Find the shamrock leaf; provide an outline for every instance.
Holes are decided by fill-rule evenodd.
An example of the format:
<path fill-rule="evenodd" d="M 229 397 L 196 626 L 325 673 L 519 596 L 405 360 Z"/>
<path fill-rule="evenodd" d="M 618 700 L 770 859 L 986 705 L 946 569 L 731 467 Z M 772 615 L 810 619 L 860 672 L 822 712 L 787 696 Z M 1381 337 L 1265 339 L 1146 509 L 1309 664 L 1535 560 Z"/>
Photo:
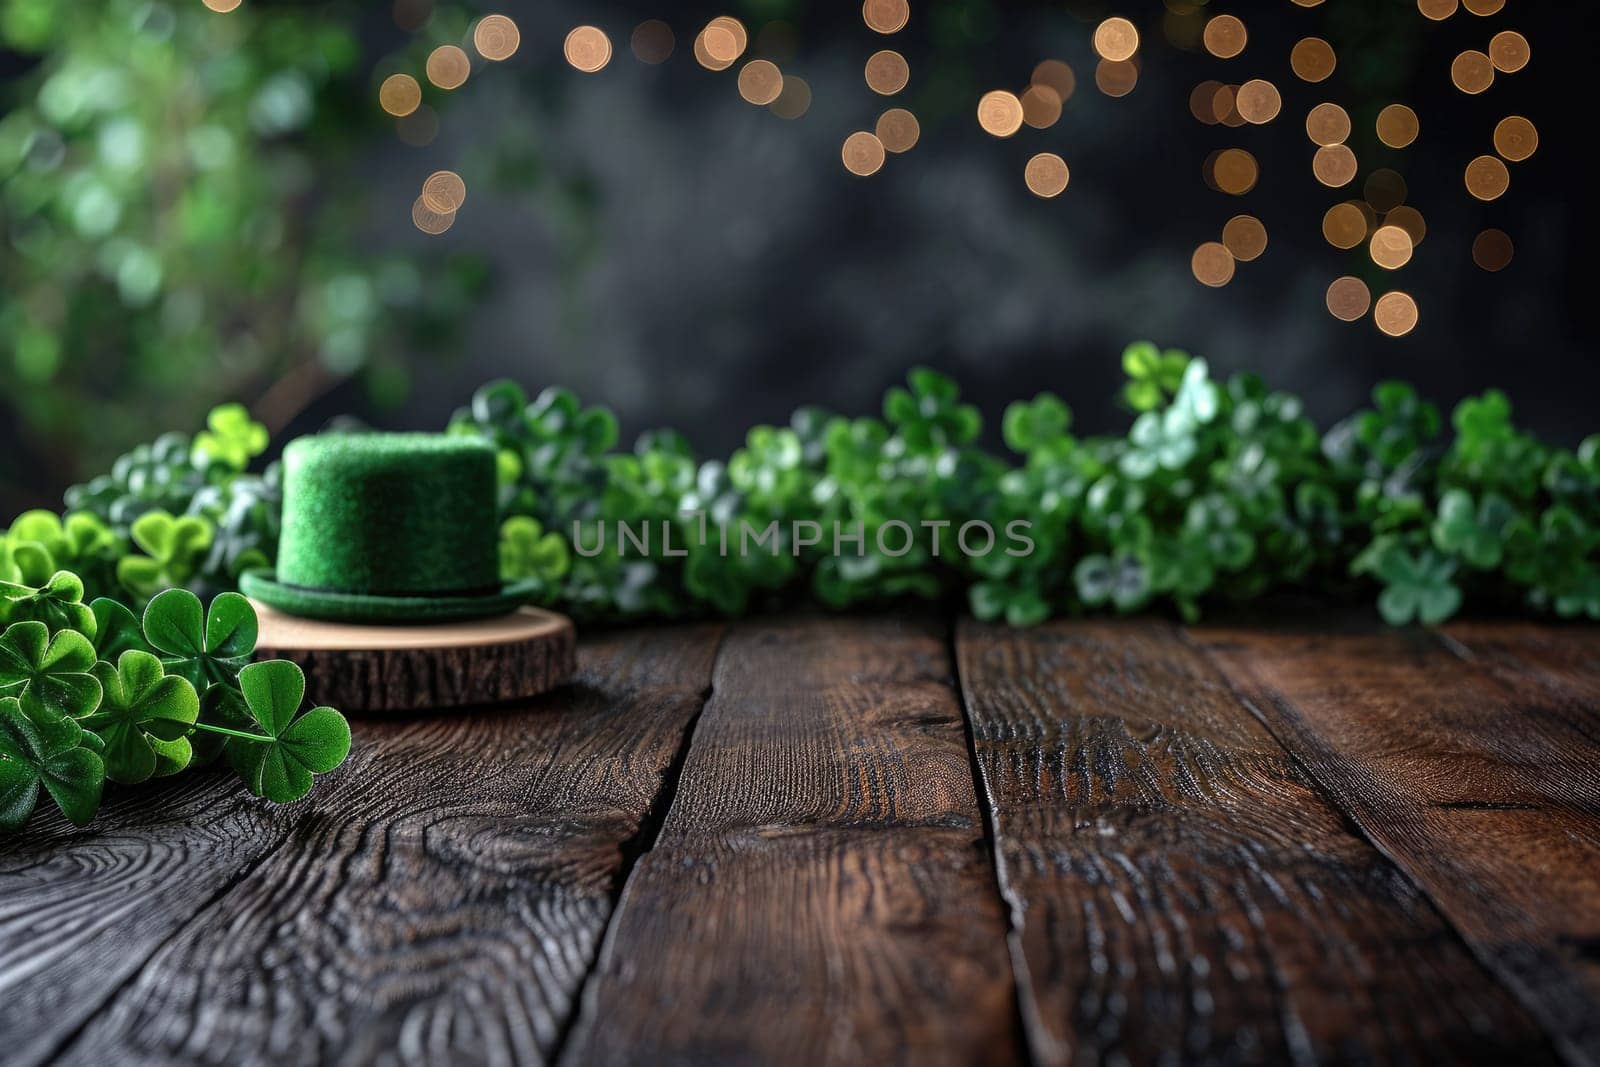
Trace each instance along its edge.
<path fill-rule="evenodd" d="M 1137 557 L 1131 554 L 1122 554 L 1113 559 L 1103 555 L 1089 555 L 1080 560 L 1073 572 L 1074 582 L 1081 600 L 1089 607 L 1111 602 L 1119 611 L 1128 612 L 1142 605 L 1150 593 L 1150 581 L 1147 569 Z"/>
<path fill-rule="evenodd" d="M 131 649 L 120 656 L 115 666 L 104 661 L 95 665 L 95 673 L 105 693 L 97 711 L 78 719 L 82 726 L 96 733 L 104 743 L 104 763 L 108 779 L 129 784 L 141 782 L 159 773 L 171 773 L 188 765 L 190 748 L 187 737 L 198 716 L 199 699 L 192 685 L 182 677 L 165 674 L 157 656 Z"/>
<path fill-rule="evenodd" d="M 1129 345 L 1124 351 L 1122 359 L 1123 368 L 1130 380 L 1123 389 L 1124 400 L 1136 411 L 1143 412 L 1154 410 L 1162 406 L 1168 396 L 1177 392 L 1181 384 L 1184 370 L 1189 360 L 1187 353 L 1172 349 L 1164 353 L 1150 341 L 1140 341 Z"/>
<path fill-rule="evenodd" d="M 501 526 L 499 547 L 500 573 L 502 580 L 537 579 L 552 586 L 563 578 L 570 568 L 570 553 L 567 541 L 556 532 L 545 533 L 539 521 L 527 516 L 515 516 L 506 520 Z"/>
<path fill-rule="evenodd" d="M 314 773 L 326 773 L 339 765 L 350 751 L 351 735 L 347 721 L 331 707 L 318 707 L 297 716 L 305 691 L 304 674 L 293 662 L 277 660 L 251 664 L 240 671 L 238 684 L 252 719 L 267 736 L 245 743 L 230 742 L 226 750 L 231 763 L 254 794 L 279 803 L 294 801 L 309 792 Z"/>
<path fill-rule="evenodd" d="M 1071 443 L 1067 434 L 1071 424 L 1071 412 L 1065 403 L 1052 393 L 1041 393 L 1031 402 L 1015 402 L 1008 406 L 1003 417 L 1002 427 L 1005 443 L 1014 451 L 1022 454 Z"/>
<path fill-rule="evenodd" d="M 19 515 L 8 532 L 8 539 L 16 548 L 24 548 L 23 557 L 28 563 L 28 570 L 37 572 L 41 567 L 48 572 L 64 569 L 75 569 L 80 562 L 113 550 L 117 542 L 114 534 L 97 516 L 87 513 L 71 513 L 64 520 L 51 511 L 33 510 Z M 35 584 L 43 584 L 47 577 L 37 576 Z"/>
<path fill-rule="evenodd" d="M 82 581 L 70 571 L 57 571 L 42 585 L 36 588 L 8 583 L 0 584 L 0 600 L 11 601 L 9 619 L 13 622 L 32 620 L 45 624 L 52 633 L 66 629 L 75 630 L 92 638 L 96 631 L 96 622 L 92 610 L 81 602 L 84 591 Z"/>
<path fill-rule="evenodd" d="M 1367 562 L 1361 567 L 1371 570 L 1385 585 L 1378 601 L 1380 612 L 1390 625 L 1401 626 L 1416 620 L 1428 625 L 1435 625 L 1448 619 L 1460 606 L 1463 594 L 1452 582 L 1456 567 L 1456 562 L 1427 549 L 1414 554 L 1397 541 L 1380 539 L 1365 555 Z"/>
<path fill-rule="evenodd" d="M 236 472 L 244 471 L 254 457 L 264 451 L 268 443 L 268 434 L 265 427 L 253 421 L 244 405 L 231 403 L 215 407 L 207 417 L 207 429 L 195 436 L 192 446 L 191 454 L 194 464 L 202 469 L 212 463 L 218 463 Z"/>
<path fill-rule="evenodd" d="M 118 562 L 117 578 L 141 599 L 151 597 L 162 589 L 183 586 L 196 571 L 212 541 L 213 529 L 208 521 L 198 516 L 176 518 L 161 509 L 144 513 L 133 522 L 130 533 L 133 540 L 148 555 L 126 557 Z"/>
<path fill-rule="evenodd" d="M 966 444 L 975 439 L 981 430 L 982 420 L 977 408 L 959 403 L 959 392 L 952 379 L 926 368 L 915 368 L 908 375 L 909 389 L 894 387 L 887 392 L 884 405 L 884 416 L 914 452 L 939 451 L 946 447 Z"/>
<path fill-rule="evenodd" d="M 0 637 L 0 696 L 16 697 L 30 718 L 43 723 L 78 716 L 94 710 L 100 699 L 100 685 L 90 673 L 95 663 L 95 652 L 87 638 L 74 630 L 60 630 L 52 638 L 43 622 L 23 621 L 10 625 Z"/>
<path fill-rule="evenodd" d="M 1481 503 L 1475 506 L 1471 495 L 1463 490 L 1453 489 L 1446 492 L 1440 500 L 1438 515 L 1431 528 L 1432 542 L 1443 552 L 1459 556 L 1478 569 L 1489 569 L 1499 566 L 1503 556 L 1511 526 L 1521 519 L 1516 510 L 1506 499 L 1492 492 L 1484 495 Z"/>
<path fill-rule="evenodd" d="M 220 593 L 205 612 L 197 595 L 185 589 L 170 589 L 156 595 L 147 606 L 142 620 L 145 638 L 159 656 L 167 672 L 184 678 L 202 694 L 212 685 L 233 683 L 242 667 L 248 663 L 258 636 L 258 620 L 253 607 L 246 598 L 235 592 Z"/>
<path fill-rule="evenodd" d="M 39 723 L 25 714 L 16 698 L 0 698 L 0 830 L 15 831 L 25 823 L 36 805 L 41 785 L 73 825 L 86 825 L 98 807 L 105 777 L 101 757 L 83 744 L 85 733 L 71 718 Z"/>
<path fill-rule="evenodd" d="M 115 662 L 123 652 L 131 649 L 151 651 L 146 643 L 138 620 L 127 606 L 116 600 L 100 597 L 91 602 L 90 607 L 96 623 L 94 646 L 96 660 Z"/>

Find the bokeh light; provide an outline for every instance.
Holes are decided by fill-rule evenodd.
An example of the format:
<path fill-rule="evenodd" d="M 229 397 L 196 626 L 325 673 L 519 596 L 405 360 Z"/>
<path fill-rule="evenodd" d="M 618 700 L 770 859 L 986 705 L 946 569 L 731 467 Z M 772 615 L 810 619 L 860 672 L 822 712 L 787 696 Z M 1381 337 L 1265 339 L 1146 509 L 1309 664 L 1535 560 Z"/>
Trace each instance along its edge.
<path fill-rule="evenodd" d="M 1374 231 L 1369 243 L 1369 253 L 1374 263 L 1380 267 L 1390 270 L 1398 269 L 1410 261 L 1413 253 L 1413 244 L 1408 233 L 1397 225 L 1385 224 Z"/>
<path fill-rule="evenodd" d="M 907 25 L 910 15 L 909 6 L 906 0 L 865 0 L 862 10 L 863 19 L 868 27 L 881 34 L 891 34 L 899 31 Z"/>
<path fill-rule="evenodd" d="M 767 60 L 757 59 L 746 63 L 739 73 L 737 81 L 738 91 L 744 100 L 754 105 L 765 106 L 774 103 L 782 93 L 784 79 L 783 74 L 775 64 Z"/>
<path fill-rule="evenodd" d="M 454 90 L 466 82 L 471 73 L 471 62 L 466 53 L 460 48 L 454 45 L 445 45 L 432 50 L 425 63 L 425 71 L 429 81 L 438 88 L 445 90 Z"/>
<path fill-rule="evenodd" d="M 1351 124 L 1348 114 L 1342 106 L 1329 102 L 1317 104 L 1308 112 L 1305 125 L 1307 134 L 1312 142 L 1321 146 L 1341 145 L 1348 137 L 1351 131 Z"/>
<path fill-rule="evenodd" d="M 1048 85 L 1032 84 L 1021 95 L 1020 100 L 1023 110 L 1024 123 L 1035 129 L 1045 129 L 1051 127 L 1060 119 L 1062 112 L 1062 101 L 1056 91 Z"/>
<path fill-rule="evenodd" d="M 1135 88 L 1139 77 L 1139 64 L 1134 60 L 1122 61 L 1102 60 L 1096 65 L 1095 78 L 1097 88 L 1106 95 L 1116 98 L 1124 97 Z"/>
<path fill-rule="evenodd" d="M 1459 5 L 1459 0 L 1417 0 L 1418 9 L 1426 18 L 1436 21 L 1445 19 L 1455 13 Z"/>
<path fill-rule="evenodd" d="M 1235 94 L 1235 104 L 1240 115 L 1250 124 L 1262 124 L 1272 121 L 1280 112 L 1282 104 L 1280 93 L 1273 84 L 1263 79 L 1253 79 L 1242 84 Z"/>
<path fill-rule="evenodd" d="M 395 74 L 386 78 L 380 86 L 379 95 L 380 106 L 389 114 L 396 117 L 402 117 L 412 114 L 421 105 L 421 88 L 415 78 L 408 74 Z"/>
<path fill-rule="evenodd" d="M 612 47 L 609 37 L 598 27 L 586 25 L 574 28 L 566 37 L 563 48 L 564 55 L 568 63 L 576 69 L 585 73 L 596 73 L 608 65 L 612 56 Z"/>
<path fill-rule="evenodd" d="M 1485 201 L 1493 200 L 1504 194 L 1509 186 L 1509 171 L 1500 159 L 1489 155 L 1481 155 L 1472 160 L 1465 169 L 1464 180 L 1469 193 L 1475 198 Z"/>
<path fill-rule="evenodd" d="M 1242 53 L 1246 46 L 1248 35 L 1244 23 L 1235 16 L 1227 14 L 1213 16 L 1206 22 L 1202 38 L 1206 50 L 1215 57 L 1226 59 L 1233 58 Z"/>
<path fill-rule="evenodd" d="M 1501 11 L 1505 5 L 1505 0 L 1462 0 L 1462 6 L 1474 15 L 1485 16 L 1493 15 Z"/>
<path fill-rule="evenodd" d="M 490 61 L 503 61 L 515 54 L 520 44 L 520 32 L 514 21 L 505 15 L 491 14 L 481 19 L 473 31 L 474 47 L 483 58 Z"/>
<path fill-rule="evenodd" d="M 1259 168 L 1253 155 L 1244 149 L 1230 148 L 1220 152 L 1211 163 L 1211 180 L 1220 191 L 1233 195 L 1243 195 L 1253 189 L 1259 179 Z"/>
<path fill-rule="evenodd" d="M 658 19 L 651 19 L 640 23 L 633 31 L 630 41 L 631 50 L 638 60 L 647 64 L 656 65 L 663 63 L 672 55 L 676 45 L 675 35 L 668 24 Z"/>
<path fill-rule="evenodd" d="M 909 80 L 909 66 L 904 57 L 898 52 L 886 49 L 876 52 L 866 61 L 864 73 L 867 84 L 873 91 L 882 95 L 893 95 L 905 88 Z"/>
<path fill-rule="evenodd" d="M 874 134 L 866 131 L 858 131 L 849 135 L 844 141 L 841 152 L 843 163 L 846 169 L 853 174 L 860 176 L 871 176 L 883 167 L 886 157 L 885 146 Z"/>
<path fill-rule="evenodd" d="M 1391 337 L 1399 337 L 1411 332 L 1417 324 L 1419 317 L 1419 309 L 1414 299 L 1408 294 L 1398 291 L 1391 291 L 1380 296 L 1374 304 L 1373 311 L 1374 321 L 1380 331 Z"/>
<path fill-rule="evenodd" d="M 812 101 L 812 92 L 808 83 L 802 78 L 792 75 L 784 75 L 782 91 L 769 107 L 772 113 L 783 119 L 790 120 L 800 119 L 809 109 Z"/>
<path fill-rule="evenodd" d="M 1093 48 L 1102 59 L 1114 62 L 1122 62 L 1128 60 L 1137 52 L 1139 44 L 1139 34 L 1132 22 L 1122 17 L 1109 17 L 1097 26 L 1093 36 Z"/>
<path fill-rule="evenodd" d="M 420 199 L 427 208 L 434 212 L 444 214 L 454 214 L 464 205 L 467 190 L 463 179 L 453 171 L 441 170 L 433 173 L 423 183 Z"/>
<path fill-rule="evenodd" d="M 1235 270 L 1234 257 L 1222 243 L 1213 241 L 1204 243 L 1197 247 L 1191 257 L 1191 270 L 1196 280 L 1207 286 L 1215 288 L 1226 285 L 1233 277 Z"/>
<path fill-rule="evenodd" d="M 1312 165 L 1313 174 L 1319 183 L 1333 188 L 1343 187 L 1354 179 L 1358 169 L 1357 160 L 1352 151 L 1344 143 L 1320 147 L 1314 155 Z"/>
<path fill-rule="evenodd" d="M 243 0 L 203 0 L 204 6 L 213 12 L 222 13 L 228 13 L 237 9 L 241 4 Z"/>
<path fill-rule="evenodd" d="M 1069 169 L 1062 157 L 1053 153 L 1040 153 L 1033 156 L 1025 166 L 1024 176 L 1026 185 L 1031 192 L 1042 198 L 1052 198 L 1059 195 L 1067 187 L 1069 180 Z"/>
<path fill-rule="evenodd" d="M 1030 84 L 1044 86 L 1053 90 L 1063 104 L 1071 98 L 1075 90 L 1076 84 L 1075 72 L 1067 63 L 1058 59 L 1046 59 L 1035 66 L 1030 79 Z"/>
<path fill-rule="evenodd" d="M 1410 238 L 1414 249 L 1422 243 L 1427 231 L 1424 218 L 1418 209 L 1409 205 L 1402 205 L 1387 212 L 1384 217 L 1385 224 L 1397 226 L 1404 230 Z"/>
<path fill-rule="evenodd" d="M 1477 95 L 1485 91 L 1492 85 L 1494 77 L 1494 67 L 1488 55 L 1478 50 L 1466 50 L 1457 55 L 1451 65 L 1451 79 L 1456 88 L 1470 95 Z"/>
<path fill-rule="evenodd" d="M 994 136 L 1003 138 L 1013 136 L 1020 128 L 1023 121 L 1023 109 L 1018 96 L 1004 90 L 991 90 L 980 99 L 977 111 L 979 124 L 987 132 Z"/>
<path fill-rule="evenodd" d="M 1361 279 L 1351 276 L 1343 276 L 1331 283 L 1326 293 L 1326 305 L 1329 311 L 1335 318 L 1348 322 L 1358 321 L 1365 316 L 1371 305 L 1371 298 L 1369 289 Z"/>
<path fill-rule="evenodd" d="M 1531 50 L 1527 39 L 1521 34 L 1512 30 L 1504 30 L 1494 35 L 1490 42 L 1488 54 L 1495 69 L 1503 73 L 1515 73 L 1527 65 L 1531 56 Z"/>
<path fill-rule="evenodd" d="M 1361 208 L 1351 201 L 1331 206 L 1323 216 L 1322 231 L 1325 239 L 1336 248 L 1347 250 L 1354 248 L 1367 239 L 1369 227 L 1367 219 Z"/>
<path fill-rule="evenodd" d="M 1502 229 L 1490 228 L 1479 233 L 1474 240 L 1472 246 L 1472 257 L 1476 265 L 1485 271 L 1498 272 L 1510 264 L 1514 254 L 1514 246 L 1512 240 Z"/>
<path fill-rule="evenodd" d="M 1493 135 L 1493 142 L 1497 153 L 1508 161 L 1517 162 L 1527 160 L 1538 148 L 1538 133 L 1531 121 L 1521 116 L 1507 116 L 1496 125 Z"/>
<path fill-rule="evenodd" d="M 1420 132 L 1420 122 L 1414 110 L 1403 104 L 1389 104 L 1381 110 L 1376 121 L 1376 129 L 1379 139 L 1386 145 L 1393 148 L 1404 148 L 1414 142 Z"/>
<path fill-rule="evenodd" d="M 903 108 L 891 108 L 882 113 L 876 123 L 876 136 L 888 152 L 899 154 L 910 150 L 917 142 L 920 137 L 920 123 L 912 112 Z"/>
<path fill-rule="evenodd" d="M 1222 242 L 1234 258 L 1241 262 L 1253 261 L 1265 251 L 1268 243 L 1268 236 L 1264 224 L 1256 217 L 1246 214 L 1232 216 L 1223 227 Z"/>
<path fill-rule="evenodd" d="M 1306 37 L 1295 44 L 1291 50 L 1290 59 L 1291 69 L 1297 77 L 1306 82 L 1315 83 L 1326 80 L 1336 68 L 1337 58 L 1331 44 L 1322 38 Z"/>
<path fill-rule="evenodd" d="M 1363 192 L 1366 201 L 1376 211 L 1380 213 L 1388 212 L 1406 201 L 1408 193 L 1407 185 L 1402 175 L 1390 168 L 1380 168 L 1371 172 L 1364 183 Z"/>
<path fill-rule="evenodd" d="M 417 229 L 429 235 L 439 235 L 450 229 L 455 220 L 455 213 L 436 211 L 427 206 L 423 197 L 419 196 L 414 202 L 412 208 L 412 220 Z"/>

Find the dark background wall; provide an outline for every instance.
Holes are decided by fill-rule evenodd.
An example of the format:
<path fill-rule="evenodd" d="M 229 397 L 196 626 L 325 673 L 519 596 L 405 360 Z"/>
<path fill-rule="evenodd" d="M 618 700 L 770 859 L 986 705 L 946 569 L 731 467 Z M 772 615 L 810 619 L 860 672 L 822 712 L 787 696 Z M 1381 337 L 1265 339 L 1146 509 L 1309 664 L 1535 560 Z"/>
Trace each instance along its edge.
<path fill-rule="evenodd" d="M 775 57 L 815 91 L 810 113 L 790 123 L 739 99 L 734 71 L 708 73 L 689 54 L 694 31 L 726 7 L 552 2 L 497 4 L 522 25 L 523 48 L 511 62 L 480 69 L 444 110 L 441 135 L 427 148 L 382 145 L 365 161 L 372 245 L 425 258 L 475 250 L 494 265 L 494 284 L 459 350 L 405 352 L 413 389 L 399 410 L 375 411 L 355 385 L 335 389 L 293 423 L 302 432 L 347 409 L 389 426 L 439 427 L 481 380 L 508 375 L 536 388 L 558 382 L 617 409 L 628 435 L 661 423 L 681 426 L 706 453 L 733 448 L 751 423 L 782 420 L 800 402 L 859 412 L 876 409 L 882 390 L 919 362 L 952 372 L 994 423 L 1007 400 L 1048 388 L 1064 394 L 1087 430 L 1121 429 L 1127 417 L 1112 404 L 1123 344 L 1148 337 L 1306 394 L 1312 414 L 1327 422 L 1361 403 L 1376 380 L 1410 378 L 1444 403 L 1494 385 L 1509 391 L 1524 422 L 1569 443 L 1594 430 L 1599 368 L 1590 343 L 1596 222 L 1586 104 L 1597 22 L 1586 6 L 1510 2 L 1500 15 L 1426 22 L 1408 0 L 1341 0 L 1306 9 L 1282 1 L 1209 5 L 1244 18 L 1251 36 L 1244 54 L 1226 62 L 1164 41 L 1161 4 L 1134 0 L 1116 7 L 1142 29 L 1142 77 L 1130 96 L 1113 100 L 1094 88 L 1090 35 L 1105 7 L 913 1 L 910 27 L 891 39 L 867 31 L 855 3 L 807 5 L 773 1 L 735 10 L 755 30 L 767 9 L 790 23 L 794 48 Z M 1321 238 L 1322 211 L 1360 189 L 1327 190 L 1312 179 L 1304 112 L 1325 99 L 1347 107 L 1362 176 L 1375 165 L 1400 169 L 1429 229 L 1410 266 L 1391 274 Z M 974 103 L 988 88 L 1022 89 L 1035 62 L 1065 58 L 1079 79 L 1059 125 L 999 142 L 977 128 Z M 1331 318 L 1322 301 L 1328 282 L 1346 272 L 1416 296 L 1421 324 L 1401 340 Z M 1526 114 L 1541 132 L 1538 153 L 1513 167 L 1510 193 L 1489 205 L 1468 198 L 1461 172 L 1505 114 Z M 1189 114 L 1188 94 L 1199 80 L 1269 78 L 1284 94 L 1283 114 L 1267 126 L 1205 127 Z M 1222 290 L 1202 288 L 1189 273 L 1189 253 L 1238 211 L 1258 215 L 1269 229 L 1269 249 Z M 897 103 L 922 118 L 922 142 L 871 179 L 852 178 L 839 164 L 840 141 Z M 1450 86 L 1450 59 L 1507 27 L 1530 38 L 1533 62 L 1474 98 Z M 447 235 L 429 238 L 411 228 L 408 211 L 422 177 L 439 166 L 459 170 L 469 186 L 468 203 Z M 1245 197 L 1206 189 L 1200 167 L 1212 149 L 1243 146 L 1261 161 L 1262 181 Z M 561 39 L 580 21 L 604 27 L 617 48 L 609 68 L 590 77 L 561 61 Z M 869 92 L 860 73 L 866 57 L 881 46 L 903 51 L 913 70 L 909 89 L 891 101 Z M 1341 61 L 1330 81 L 1307 86 L 1288 70 L 1292 42 L 1311 33 L 1331 40 Z M 1069 189 L 1055 201 L 1034 198 L 1021 181 L 1025 160 L 1046 149 L 1063 154 L 1073 171 Z M 1372 132 L 1375 113 L 1389 102 L 1409 103 L 1421 116 L 1421 138 L 1404 152 L 1383 148 Z M 659 68 L 637 62 L 626 44 L 634 24 L 652 16 L 671 22 L 678 51 Z M 1469 245 L 1483 226 L 1503 227 L 1517 242 L 1513 265 L 1495 275 L 1473 266 Z M 378 4 L 365 31 L 375 62 L 407 39 Z"/>

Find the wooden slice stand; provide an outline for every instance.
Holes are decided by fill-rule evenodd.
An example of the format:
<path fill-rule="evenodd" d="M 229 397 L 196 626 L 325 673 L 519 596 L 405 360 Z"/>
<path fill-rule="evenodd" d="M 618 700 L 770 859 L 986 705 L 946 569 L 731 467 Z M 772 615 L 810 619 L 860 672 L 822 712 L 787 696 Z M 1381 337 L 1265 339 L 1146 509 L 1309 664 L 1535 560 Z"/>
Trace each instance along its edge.
<path fill-rule="evenodd" d="M 279 658 L 295 662 L 306 672 L 308 697 L 346 711 L 406 712 L 495 703 L 532 697 L 567 682 L 575 670 L 575 632 L 571 621 L 561 615 L 528 606 L 495 618 L 459 622 L 415 625 L 368 625 L 307 619 L 286 615 L 252 600 L 259 617 L 258 659 Z"/>

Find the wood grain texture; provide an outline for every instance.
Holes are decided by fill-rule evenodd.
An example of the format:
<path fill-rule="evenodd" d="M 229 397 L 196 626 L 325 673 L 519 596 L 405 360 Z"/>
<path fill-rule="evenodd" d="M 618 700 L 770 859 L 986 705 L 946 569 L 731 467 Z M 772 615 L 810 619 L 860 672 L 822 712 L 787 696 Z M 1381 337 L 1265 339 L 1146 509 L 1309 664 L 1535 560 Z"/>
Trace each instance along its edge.
<path fill-rule="evenodd" d="M 1272 1062 L 1550 1059 L 1541 1029 L 1477 962 L 1427 900 L 1329 805 L 1283 749 L 1237 700 L 1214 669 L 1166 624 L 1059 622 L 1026 631 L 966 622 L 959 630 L 958 659 L 981 777 L 993 812 L 1002 883 L 1017 931 L 1012 944 L 1031 1049 L 1039 1063 L 1157 1062 L 1167 1057 L 1199 1062 Z"/>
<path fill-rule="evenodd" d="M 1578 689 L 1553 677 L 1530 680 L 1541 668 L 1531 660 L 1513 678 L 1453 653 L 1438 637 L 1418 631 L 1337 634 L 1206 629 L 1195 634 L 1239 692 L 1371 839 L 1431 897 L 1487 965 L 1511 987 L 1574 1062 L 1600 1062 L 1600 711 L 1573 698 Z M 1550 629 L 1551 662 L 1578 665 L 1594 637 L 1573 630 L 1575 646 L 1556 650 L 1567 638 Z M 1471 640 L 1493 646 L 1492 630 Z"/>
<path fill-rule="evenodd" d="M 985 847 L 944 625 L 920 620 L 753 621 L 730 633 L 719 656 L 712 698 L 704 711 L 657 847 L 634 866 L 563 1063 L 1005 1063 L 1017 1058 L 1014 992 L 1006 954 L 1004 921 Z"/>
<path fill-rule="evenodd" d="M 552 1053 L 589 967 L 636 843 L 709 686 L 718 628 L 686 627 L 609 635 L 585 645 L 576 685 L 533 702 L 498 710 L 404 722 L 357 722 L 357 746 L 370 755 L 362 771 L 313 792 L 288 841 L 173 936 L 65 1053 L 67 1062 L 258 1062 L 537 1063 Z"/>
<path fill-rule="evenodd" d="M 260 628 L 256 659 L 289 659 L 303 668 L 311 700 L 356 712 L 417 712 L 524 700 L 562 685 L 572 677 L 576 661 L 576 636 L 571 622 L 563 616 L 529 606 L 495 618 L 424 625 L 364 625 L 296 618 L 257 604 Z"/>

